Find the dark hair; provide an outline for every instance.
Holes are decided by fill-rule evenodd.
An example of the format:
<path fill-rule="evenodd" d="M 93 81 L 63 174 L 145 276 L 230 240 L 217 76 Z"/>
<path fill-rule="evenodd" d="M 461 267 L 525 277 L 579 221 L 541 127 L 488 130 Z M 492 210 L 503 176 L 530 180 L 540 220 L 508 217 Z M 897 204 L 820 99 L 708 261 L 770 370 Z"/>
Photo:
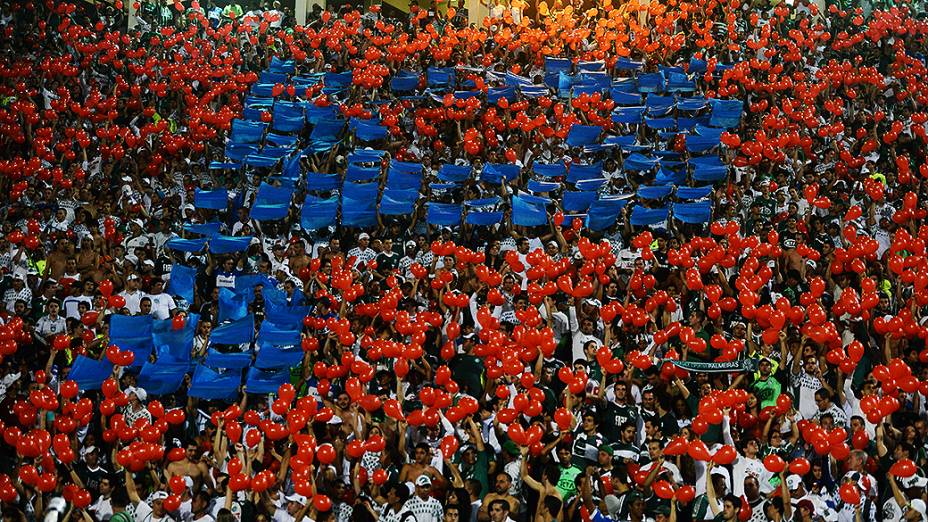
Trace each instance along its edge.
<path fill-rule="evenodd" d="M 125 508 L 129 503 L 130 499 L 127 490 L 123 487 L 120 486 L 115 488 L 112 492 L 110 502 L 112 506 Z"/>
<path fill-rule="evenodd" d="M 815 393 L 825 399 L 830 401 L 832 398 L 831 392 L 826 388 L 823 387 L 818 389 Z"/>
<path fill-rule="evenodd" d="M 504 511 L 509 512 L 510 510 L 510 506 L 508 501 L 503 499 L 497 499 L 493 500 L 489 503 L 488 510 L 491 509 L 495 505 L 502 505 L 504 510 Z"/>
<path fill-rule="evenodd" d="M 727 501 L 732 503 L 736 511 L 741 509 L 742 503 L 741 499 L 733 494 L 729 493 L 723 498 L 723 502 Z"/>
<path fill-rule="evenodd" d="M 543 501 L 545 507 L 549 513 L 556 517 L 559 513 L 561 509 L 562 505 L 562 501 L 556 497 L 552 495 L 546 495 Z"/>

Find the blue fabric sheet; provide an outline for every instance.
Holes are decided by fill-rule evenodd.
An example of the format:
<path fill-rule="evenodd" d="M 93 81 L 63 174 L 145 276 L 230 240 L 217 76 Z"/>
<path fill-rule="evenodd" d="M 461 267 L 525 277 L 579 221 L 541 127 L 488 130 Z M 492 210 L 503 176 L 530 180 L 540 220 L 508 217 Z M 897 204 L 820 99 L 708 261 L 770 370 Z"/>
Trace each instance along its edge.
<path fill-rule="evenodd" d="M 204 190 L 196 189 L 194 199 L 194 206 L 197 208 L 220 210 L 225 210 L 228 205 L 228 191 L 224 188 L 220 188 L 220 189 L 205 191 Z"/>
<path fill-rule="evenodd" d="M 170 295 L 175 296 L 180 296 L 189 303 L 193 303 L 197 270 L 196 269 L 176 263 L 172 265 L 170 279 L 165 291 Z"/>
<path fill-rule="evenodd" d="M 462 205 L 433 202 L 429 202 L 427 208 L 427 223 L 442 226 L 456 226 L 461 223 Z"/>
<path fill-rule="evenodd" d="M 207 366 L 214 369 L 241 369 L 251 366 L 252 358 L 251 353 L 247 352 L 242 352 L 222 353 L 210 348 L 203 363 Z"/>
<path fill-rule="evenodd" d="M 439 170 L 437 176 L 441 180 L 447 182 L 462 182 L 470 178 L 472 171 L 472 165 L 466 165 L 444 164 Z"/>
<path fill-rule="evenodd" d="M 337 217 L 339 202 L 338 197 L 326 198 L 318 198 L 310 195 L 306 197 L 301 214 L 301 225 L 304 230 L 316 230 L 327 227 L 337 225 Z"/>
<path fill-rule="evenodd" d="M 284 368 L 277 370 L 263 370 L 253 367 L 248 370 L 246 381 L 247 393 L 264 394 L 276 393 L 281 385 L 289 381 L 290 373 L 288 369 Z"/>
<path fill-rule="evenodd" d="M 245 251 L 249 246 L 253 237 L 251 236 L 237 237 L 220 235 L 209 240 L 209 251 L 213 254 L 225 254 Z"/>
<path fill-rule="evenodd" d="M 487 163 L 485 164 L 480 177 L 481 181 L 499 185 L 503 179 L 508 181 L 517 178 L 519 175 L 519 166 L 512 164 Z"/>
<path fill-rule="evenodd" d="M 466 214 L 465 219 L 466 223 L 477 226 L 489 226 L 497 224 L 501 222 L 503 218 L 503 212 L 499 211 L 471 211 Z"/>
<path fill-rule="evenodd" d="M 417 188 L 403 189 L 398 189 L 386 188 L 383 193 L 380 204 L 380 213 L 383 215 L 406 215 L 411 214 L 414 209 L 415 204 L 419 196 L 419 192 Z"/>
<path fill-rule="evenodd" d="M 233 401 L 238 395 L 238 390 L 241 384 L 242 378 L 242 370 L 229 370 L 218 372 L 203 365 L 197 365 L 187 394 L 192 397 L 208 400 L 220 400 Z"/>
<path fill-rule="evenodd" d="M 697 200 L 708 196 L 712 190 L 712 186 L 705 186 L 703 187 L 678 187 L 676 193 L 676 197 L 682 200 Z"/>
<path fill-rule="evenodd" d="M 538 226 L 547 224 L 548 220 L 545 206 L 532 200 L 526 195 L 514 195 L 512 198 L 512 222 L 517 225 L 524 226 Z"/>
<path fill-rule="evenodd" d="M 600 199 L 592 202 L 587 213 L 586 224 L 589 229 L 596 231 L 605 230 L 615 225 L 622 210 L 628 203 L 629 199 Z"/>
<path fill-rule="evenodd" d="M 170 249 L 184 252 L 197 253 L 202 251 L 206 245 L 207 239 L 204 238 L 200 239 L 190 239 L 172 238 L 166 242 L 165 246 Z"/>
<path fill-rule="evenodd" d="M 76 382 L 81 390 L 98 390 L 105 379 L 112 375 L 113 369 L 113 365 L 104 357 L 100 360 L 91 359 L 82 355 L 78 355 L 71 367 L 68 379 Z"/>
<path fill-rule="evenodd" d="M 666 208 L 649 209 L 639 205 L 640 206 L 635 206 L 630 217 L 630 223 L 635 226 L 645 226 L 657 224 L 668 219 L 669 208 L 665 207 Z"/>
<path fill-rule="evenodd" d="M 222 324 L 216 327 L 211 331 L 210 342 L 217 344 L 239 344 L 251 342 L 254 332 L 254 318 L 253 313 L 238 321 Z"/>
<path fill-rule="evenodd" d="M 637 196 L 643 199 L 661 199 L 670 195 L 674 187 L 670 185 L 648 186 L 642 185 L 638 187 Z"/>
<path fill-rule="evenodd" d="M 300 342 L 300 332 L 298 328 L 283 327 L 270 322 L 271 316 L 263 322 L 258 333 L 257 342 L 263 346 L 271 345 L 278 346 L 287 346 L 298 345 Z"/>
<path fill-rule="evenodd" d="M 117 314 L 111 316 L 109 333 L 111 344 L 115 344 L 123 349 L 146 349 L 150 352 L 153 346 L 152 334 L 153 322 L 153 317 L 150 315 L 130 316 Z M 139 361 L 140 364 L 145 361 Z"/>
<path fill-rule="evenodd" d="M 710 99 L 709 102 L 711 108 L 710 125 L 715 127 L 728 128 L 739 127 L 743 110 L 743 102 L 740 100 L 730 100 Z"/>
<path fill-rule="evenodd" d="M 565 141 L 570 147 L 579 147 L 595 143 L 602 132 L 602 127 L 598 126 L 590 126 L 575 124 L 571 126 Z"/>
<path fill-rule="evenodd" d="M 678 203 L 673 206 L 673 217 L 685 223 L 692 224 L 697 224 L 708 223 L 711 219 L 711 202 L 706 201 L 701 202 L 687 203 Z"/>
<path fill-rule="evenodd" d="M 174 330 L 173 325 L 173 321 L 170 319 L 158 321 L 154 321 L 152 325 L 152 338 L 154 346 L 160 350 L 167 346 L 167 352 L 177 361 L 190 361 L 191 353 L 194 338 L 199 320 L 199 314 L 192 313 L 187 315 L 184 328 L 178 330 Z"/>
<path fill-rule="evenodd" d="M 572 212 L 586 212 L 592 203 L 596 198 L 597 194 L 596 192 L 588 191 L 572 192 L 574 191 L 564 191 L 562 203 L 564 210 Z"/>
<path fill-rule="evenodd" d="M 138 386 L 144 389 L 149 396 L 161 396 L 175 393 L 181 386 L 187 373 L 192 369 L 190 363 L 165 362 L 160 360 L 156 362 L 145 362 L 138 376 L 137 381 Z"/>
<path fill-rule="evenodd" d="M 299 365 L 303 356 L 303 350 L 299 347 L 288 349 L 284 349 L 271 345 L 264 345 L 258 352 L 254 364 L 254 368 L 269 369 L 274 369 L 289 368 Z"/>
<path fill-rule="evenodd" d="M 245 318 L 248 314 L 248 301 L 245 293 L 238 293 L 231 289 L 227 288 L 219 288 L 218 317 L 219 322 L 230 321 L 237 321 Z"/>

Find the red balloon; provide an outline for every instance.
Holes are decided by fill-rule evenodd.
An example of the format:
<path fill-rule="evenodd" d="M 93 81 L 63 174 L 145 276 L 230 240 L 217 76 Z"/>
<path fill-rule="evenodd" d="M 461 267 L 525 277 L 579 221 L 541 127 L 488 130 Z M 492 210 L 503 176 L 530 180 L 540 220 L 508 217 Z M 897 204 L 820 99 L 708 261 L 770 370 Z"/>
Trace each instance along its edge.
<path fill-rule="evenodd" d="M 772 473 L 779 473 L 784 470 L 786 465 L 782 458 L 775 454 L 769 454 L 764 458 L 763 463 L 766 469 Z"/>
<path fill-rule="evenodd" d="M 859 489 L 855 483 L 851 482 L 846 482 L 839 487 L 839 497 L 845 502 L 849 504 L 856 505 L 860 503 L 861 499 L 861 494 Z"/>
<path fill-rule="evenodd" d="M 798 457 L 791 461 L 789 465 L 789 471 L 794 474 L 798 475 L 803 476 L 809 472 L 811 468 L 811 466 L 808 460 L 802 457 Z"/>
<path fill-rule="evenodd" d="M 316 455 L 320 463 L 326 465 L 330 464 L 335 461 L 336 456 L 336 452 L 334 448 L 331 444 L 326 443 L 321 445 L 317 448 Z"/>

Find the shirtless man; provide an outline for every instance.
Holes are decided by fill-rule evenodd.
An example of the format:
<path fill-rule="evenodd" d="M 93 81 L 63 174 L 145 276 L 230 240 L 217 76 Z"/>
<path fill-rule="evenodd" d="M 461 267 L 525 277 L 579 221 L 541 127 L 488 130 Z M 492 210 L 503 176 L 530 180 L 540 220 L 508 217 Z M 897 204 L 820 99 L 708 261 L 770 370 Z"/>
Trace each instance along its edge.
<path fill-rule="evenodd" d="M 61 278 L 65 271 L 68 259 L 74 256 L 74 251 L 68 238 L 60 238 L 57 242 L 56 249 L 47 256 L 46 261 L 46 276 L 57 280 Z"/>
<path fill-rule="evenodd" d="M 415 446 L 414 457 L 414 461 L 403 465 L 399 478 L 400 482 L 411 482 L 421 475 L 428 475 L 433 481 L 442 479 L 441 475 L 436 468 L 430 465 L 431 454 L 429 446 L 423 442 Z"/>
<path fill-rule="evenodd" d="M 490 515 L 488 510 L 491 503 L 497 500 L 502 500 L 507 502 L 509 506 L 509 512 L 514 514 L 518 512 L 519 504 L 519 500 L 510 494 L 509 490 L 513 479 L 505 472 L 501 471 L 496 474 L 494 485 L 494 491 L 485 496 L 478 512 L 478 520 L 484 521 L 490 519 Z"/>
<path fill-rule="evenodd" d="M 304 267 L 308 266 L 310 262 L 310 258 L 306 253 L 303 241 L 299 240 L 291 243 L 289 255 L 289 266 L 291 274 L 295 275 L 299 274 L 300 270 Z"/>
<path fill-rule="evenodd" d="M 184 459 L 169 464 L 166 469 L 166 480 L 170 480 L 172 476 L 188 476 L 193 480 L 194 484 L 193 491 L 199 491 L 205 481 L 208 488 L 211 490 L 213 485 L 209 479 L 208 466 L 198 458 L 198 445 L 194 442 L 187 442 Z"/>

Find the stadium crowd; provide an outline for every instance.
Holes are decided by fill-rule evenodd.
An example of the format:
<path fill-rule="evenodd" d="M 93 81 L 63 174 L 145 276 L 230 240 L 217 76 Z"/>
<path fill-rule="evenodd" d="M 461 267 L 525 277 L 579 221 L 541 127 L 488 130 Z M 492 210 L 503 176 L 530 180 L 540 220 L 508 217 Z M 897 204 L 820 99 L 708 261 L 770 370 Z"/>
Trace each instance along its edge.
<path fill-rule="evenodd" d="M 3 520 L 359 522 L 928 521 L 927 11 L 918 3 L 829 5 L 804 0 L 490 1 L 489 18 L 471 25 L 463 3 L 412 6 L 408 19 L 387 19 L 379 7 L 313 10 L 304 27 L 279 5 L 140 3 L 138 25 L 127 30 L 124 4 L 7 0 L 0 3 L 0 500 Z M 363 138 L 364 122 L 323 140 L 320 120 L 276 136 L 265 128 L 260 142 L 290 136 L 296 159 L 268 162 L 228 156 L 237 126 L 262 78 L 277 78 L 268 96 L 352 120 L 372 121 L 383 133 Z M 691 86 L 685 97 L 742 101 L 744 111 L 714 134 L 709 119 L 689 124 L 682 105 L 651 113 L 637 122 L 612 117 L 627 107 L 617 98 L 643 94 L 644 77 L 663 71 Z M 417 194 L 409 212 L 386 213 L 392 169 L 421 163 Z M 671 184 L 672 169 L 696 156 L 697 137 L 722 161 L 721 176 L 699 183 L 691 170 Z M 347 178 L 359 164 L 373 174 L 366 224 L 348 223 L 359 200 L 348 198 Z M 294 190 L 273 219 L 258 217 L 265 186 L 281 189 L 296 170 Z M 592 206 L 566 208 L 569 191 L 621 202 L 606 224 Z M 343 203 L 322 227 L 306 217 L 327 197 Z M 269 340 L 296 316 L 297 340 L 284 350 Z M 432 209 L 481 200 L 454 223 Z M 712 217 L 684 217 L 686 186 Z M 598 127 L 595 142 L 576 147 L 570 129 Z M 599 164 L 593 188 L 568 173 Z M 312 193 L 314 174 L 332 175 L 341 183 Z M 270 107 L 252 113 L 255 124 L 279 125 Z M 228 342 L 231 329 L 246 320 L 248 342 Z M 588 91 L 583 71 L 607 78 L 607 86 Z M 489 176 L 485 165 L 516 165 L 513 175 Z M 392 79 L 413 71 L 413 87 L 398 90 Z M 479 174 L 449 180 L 447 165 Z M 638 92 L 610 88 L 637 76 Z M 454 70 L 439 87 L 429 71 Z M 564 169 L 540 181 L 541 164 Z M 144 343 L 126 325 L 148 325 Z M 265 369 L 283 380 L 261 387 Z M 490 103 L 487 93 L 520 86 Z M 219 205 L 201 203 L 220 190 Z M 293 79 L 322 79 L 296 88 Z M 695 107 L 696 120 L 714 106 Z"/>

